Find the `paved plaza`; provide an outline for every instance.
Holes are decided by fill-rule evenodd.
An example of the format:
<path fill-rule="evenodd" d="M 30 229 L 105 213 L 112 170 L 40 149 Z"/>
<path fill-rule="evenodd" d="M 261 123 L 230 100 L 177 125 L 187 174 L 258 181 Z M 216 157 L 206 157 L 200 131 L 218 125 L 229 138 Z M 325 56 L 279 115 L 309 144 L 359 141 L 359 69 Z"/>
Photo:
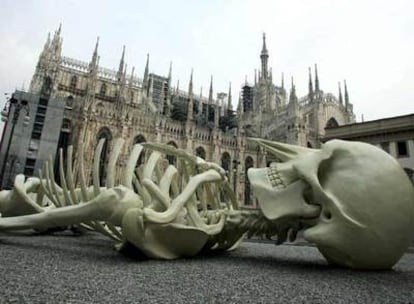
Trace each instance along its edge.
<path fill-rule="evenodd" d="M 137 260 L 112 250 L 112 241 L 94 233 L 77 236 L 66 233 L 51 236 L 47 235 L 32 236 L 1 233 L 0 238 L 0 303 L 414 303 L 414 253 L 409 251 L 391 271 L 356 271 L 328 266 L 315 247 L 286 245 L 277 246 L 267 243 L 244 242 L 236 251 L 224 254 L 169 261 L 147 260 Z"/>

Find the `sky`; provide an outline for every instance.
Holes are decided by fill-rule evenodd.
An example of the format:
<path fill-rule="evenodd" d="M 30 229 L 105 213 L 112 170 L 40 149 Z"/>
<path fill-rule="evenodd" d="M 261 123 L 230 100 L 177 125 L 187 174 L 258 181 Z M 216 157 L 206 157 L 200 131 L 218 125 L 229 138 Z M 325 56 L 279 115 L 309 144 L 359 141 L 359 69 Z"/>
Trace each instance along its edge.
<path fill-rule="evenodd" d="M 194 86 L 197 94 L 203 86 L 203 95 L 208 96 L 210 76 L 213 75 L 215 92 L 227 92 L 230 81 L 232 85 L 233 104 L 237 102 L 240 89 L 246 78 L 250 82 L 254 82 L 254 69 L 260 67 L 260 53 L 262 45 L 262 32 L 266 33 L 266 41 L 269 54 L 269 65 L 272 69 L 274 82 L 280 84 L 281 72 L 285 74 L 285 85 L 290 87 L 290 80 L 293 76 L 299 97 L 308 93 L 308 67 L 317 64 L 321 90 L 338 94 L 338 82 L 346 79 L 351 102 L 358 122 L 363 115 L 365 121 L 394 116 L 414 113 L 413 87 L 414 83 L 414 2 L 410 0 L 288 0 L 140 0 L 120 1 L 98 0 L 0 0 L 0 11 L 4 14 L 0 24 L 0 106 L 4 104 L 6 98 L 2 93 L 11 93 L 17 88 L 28 88 L 40 53 L 49 32 L 54 32 L 62 22 L 63 47 L 62 55 L 86 61 L 91 59 L 97 36 L 100 37 L 99 53 L 101 66 L 114 69 L 118 67 L 123 45 L 126 45 L 126 60 L 129 69 L 135 66 L 136 73 L 143 76 L 147 52 L 150 57 L 150 72 L 166 76 L 172 60 L 173 85 L 179 80 L 181 89 L 187 89 L 191 71 L 194 68 Z"/>

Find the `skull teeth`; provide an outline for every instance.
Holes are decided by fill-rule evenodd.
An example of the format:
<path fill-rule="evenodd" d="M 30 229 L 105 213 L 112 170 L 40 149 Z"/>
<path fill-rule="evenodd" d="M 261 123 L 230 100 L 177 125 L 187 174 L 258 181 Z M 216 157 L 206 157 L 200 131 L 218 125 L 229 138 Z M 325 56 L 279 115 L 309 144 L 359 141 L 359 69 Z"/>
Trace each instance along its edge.
<path fill-rule="evenodd" d="M 272 187 L 278 189 L 282 189 L 286 188 L 286 186 L 278 170 L 277 169 L 277 165 L 273 164 L 271 164 L 270 167 L 267 168 L 267 175 L 271 184 Z"/>

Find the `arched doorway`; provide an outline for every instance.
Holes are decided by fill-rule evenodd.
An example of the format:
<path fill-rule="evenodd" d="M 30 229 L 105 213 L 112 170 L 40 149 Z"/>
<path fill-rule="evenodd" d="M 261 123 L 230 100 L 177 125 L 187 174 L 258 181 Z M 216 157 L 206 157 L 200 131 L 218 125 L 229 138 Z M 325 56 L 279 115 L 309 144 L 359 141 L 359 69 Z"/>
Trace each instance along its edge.
<path fill-rule="evenodd" d="M 338 127 L 339 125 L 337 121 L 334 117 L 332 117 L 327 121 L 326 125 L 325 129 L 326 127 L 326 129 Z"/>
<path fill-rule="evenodd" d="M 141 134 L 140 134 L 134 137 L 133 144 L 145 143 L 146 142 L 146 138 Z M 140 155 L 139 157 L 136 165 L 138 166 L 142 164 L 144 164 L 143 163 L 145 159 L 145 151 L 143 150 Z"/>
<path fill-rule="evenodd" d="M 227 175 L 230 174 L 227 172 L 229 172 L 231 160 L 230 155 L 228 152 L 224 152 L 221 157 L 221 167 L 225 170 Z"/>
<path fill-rule="evenodd" d="M 106 179 L 106 163 L 108 159 L 109 150 L 111 139 L 112 141 L 112 136 L 110 130 L 106 127 L 102 127 L 99 131 L 97 135 L 97 145 L 101 139 L 105 139 L 105 140 L 100 157 L 99 166 L 99 170 L 100 184 L 104 186 Z"/>
<path fill-rule="evenodd" d="M 206 158 L 206 153 L 204 148 L 200 146 L 196 148 L 195 153 L 196 151 L 196 156 L 197 156 L 205 160 Z"/>
<path fill-rule="evenodd" d="M 173 155 L 167 155 L 166 157 L 169 163 L 170 164 L 175 166 L 176 164 L 176 157 Z M 176 148 L 178 148 L 177 144 L 173 141 L 170 141 L 166 144 L 169 145 L 170 145 Z"/>

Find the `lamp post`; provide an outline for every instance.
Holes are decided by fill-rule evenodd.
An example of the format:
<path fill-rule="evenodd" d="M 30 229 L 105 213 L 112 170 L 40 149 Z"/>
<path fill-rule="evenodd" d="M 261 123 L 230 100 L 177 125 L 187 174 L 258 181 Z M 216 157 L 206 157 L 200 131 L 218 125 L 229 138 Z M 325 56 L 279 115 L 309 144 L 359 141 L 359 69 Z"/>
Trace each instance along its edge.
<path fill-rule="evenodd" d="M 232 161 L 233 165 L 233 190 L 236 194 L 237 196 L 237 188 L 236 190 L 237 184 L 237 180 L 238 166 L 240 163 L 240 161 L 236 159 L 235 159 Z"/>
<path fill-rule="evenodd" d="M 237 128 L 234 132 L 233 137 L 235 141 L 235 153 L 234 158 L 232 162 L 233 166 L 232 165 L 233 175 L 233 190 L 236 196 L 238 197 L 237 188 L 237 178 L 240 161 L 239 160 L 239 147 L 240 149 L 239 141 L 239 137 L 240 133 L 239 130 L 240 130 L 238 126 Z"/>
<path fill-rule="evenodd" d="M 6 166 L 9 156 L 9 152 L 13 137 L 15 128 L 22 109 L 26 112 L 25 118 L 24 116 L 23 126 L 27 126 L 30 120 L 29 113 L 29 106 L 27 100 L 19 100 L 15 98 L 13 93 L 12 97 L 7 99 L 3 110 L 1 113 L 1 120 L 8 124 L 10 117 L 9 117 L 13 108 L 14 112 L 11 118 L 11 131 L 10 131 L 5 153 L 3 161 L 1 168 L 0 177 L 0 186 L 3 186 L 4 182 L 4 177 Z M 5 130 L 7 126 L 6 124 Z"/>

